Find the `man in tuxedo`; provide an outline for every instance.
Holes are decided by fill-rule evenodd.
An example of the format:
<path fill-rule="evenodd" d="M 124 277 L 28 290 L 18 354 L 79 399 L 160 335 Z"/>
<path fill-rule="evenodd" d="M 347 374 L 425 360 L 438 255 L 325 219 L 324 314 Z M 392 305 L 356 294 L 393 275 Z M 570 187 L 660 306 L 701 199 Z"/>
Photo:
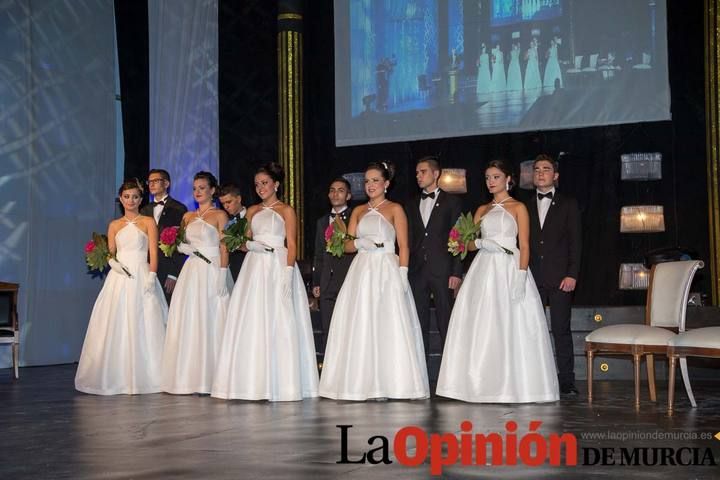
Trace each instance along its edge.
<path fill-rule="evenodd" d="M 147 184 L 154 200 L 141 209 L 141 214 L 155 218 L 160 233 L 165 227 L 180 226 L 183 216 L 187 211 L 186 206 L 169 196 L 169 190 L 171 182 L 169 173 L 162 169 L 153 169 L 149 172 Z M 174 287 L 181 268 L 186 257 L 178 252 L 171 257 L 166 257 L 158 248 L 158 269 L 157 276 L 163 288 L 166 299 L 169 305 Z"/>
<path fill-rule="evenodd" d="M 423 334 L 426 355 L 429 353 L 430 305 L 431 294 L 435 305 L 437 325 L 444 346 L 452 307 L 453 292 L 458 289 L 461 281 L 462 267 L 459 257 L 453 257 L 448 251 L 447 245 L 449 232 L 461 214 L 462 204 L 459 198 L 441 190 L 437 184 L 442 170 L 436 157 L 429 156 L 420 159 L 416 166 L 416 180 L 422 191 L 405 206 L 408 220 L 410 258 L 409 263 L 409 278 Z"/>
<path fill-rule="evenodd" d="M 322 339 L 321 350 L 324 354 L 331 319 L 337 296 L 346 276 L 354 255 L 350 254 L 344 254 L 340 257 L 336 257 L 325 250 L 326 243 L 324 234 L 329 225 L 339 216 L 347 226 L 351 212 L 347 202 L 351 199 L 351 185 L 346 179 L 339 177 L 330 184 L 328 195 L 332 209 L 328 214 L 324 214 L 317 220 L 316 229 L 313 268 L 312 293 L 315 298 L 319 298 L 322 329 Z"/>
<path fill-rule="evenodd" d="M 242 199 L 240 189 L 236 184 L 230 183 L 226 183 L 220 186 L 218 197 L 220 202 L 230 218 L 230 222 L 237 221 L 245 217 L 247 210 L 242 204 Z M 238 250 L 229 253 L 229 268 L 234 280 L 237 280 L 246 253 L 238 249 Z"/>
<path fill-rule="evenodd" d="M 579 272 L 581 256 L 581 226 L 580 213 L 576 200 L 556 192 L 555 185 L 559 176 L 557 162 L 547 155 L 541 154 L 534 161 L 533 181 L 537 191 L 527 205 L 530 218 L 530 268 L 537 285 L 543 304 L 550 306 L 552 334 L 554 339 L 560 389 L 562 394 L 576 395 L 578 392 L 574 382 L 574 356 L 571 329 L 571 304 Z"/>

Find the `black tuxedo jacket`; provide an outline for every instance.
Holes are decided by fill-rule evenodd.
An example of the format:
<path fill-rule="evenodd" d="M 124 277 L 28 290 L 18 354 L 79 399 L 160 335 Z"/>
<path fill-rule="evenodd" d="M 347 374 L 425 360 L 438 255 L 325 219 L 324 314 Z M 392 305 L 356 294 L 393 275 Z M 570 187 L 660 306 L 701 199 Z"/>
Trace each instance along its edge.
<path fill-rule="evenodd" d="M 438 189 L 438 196 L 426 228 L 423 223 L 419 208 L 420 204 L 420 195 L 414 196 L 406 206 L 406 214 L 408 218 L 409 247 L 410 251 L 409 273 L 415 273 L 426 267 L 432 275 L 441 277 L 462 276 L 462 265 L 459 256 L 453 257 L 448 251 L 448 236 L 451 229 L 455 224 L 462 212 L 462 204 L 459 198 Z"/>
<path fill-rule="evenodd" d="M 579 209 L 576 200 L 563 195 L 556 190 L 542 228 L 540 226 L 537 204 L 537 195 L 533 194 L 527 205 L 530 221 L 530 266 L 532 274 L 538 285 L 550 288 L 557 288 L 564 277 L 571 277 L 578 280 L 581 257 L 581 222 Z"/>
<path fill-rule="evenodd" d="M 354 254 L 345 254 L 340 257 L 337 257 L 325 251 L 326 244 L 324 234 L 330 222 L 329 212 L 321 217 L 316 222 L 316 229 L 314 253 L 312 286 L 319 286 L 321 293 L 328 290 L 330 286 L 334 286 L 336 291 L 340 288 L 341 284 L 344 280 L 350 265 L 354 257 Z M 340 214 L 342 219 L 346 225 L 349 223 L 352 209 L 348 208 Z"/>
<path fill-rule="evenodd" d="M 183 215 L 188 211 L 185 205 L 168 196 L 160 217 L 158 224 L 158 228 L 159 234 L 165 227 L 180 226 Z M 178 276 L 184 262 L 185 256 L 177 252 L 171 257 L 167 257 L 158 249 L 158 270 L 157 275 L 162 286 L 168 275 Z M 141 214 L 154 218 L 153 212 L 154 208 L 152 204 L 147 204 L 141 210 Z"/>

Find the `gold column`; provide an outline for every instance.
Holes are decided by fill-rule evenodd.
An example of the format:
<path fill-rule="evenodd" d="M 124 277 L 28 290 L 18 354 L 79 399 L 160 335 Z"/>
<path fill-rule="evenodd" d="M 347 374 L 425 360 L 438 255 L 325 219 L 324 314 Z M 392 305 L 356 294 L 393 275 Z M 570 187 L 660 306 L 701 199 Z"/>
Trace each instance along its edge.
<path fill-rule="evenodd" d="M 720 283 L 718 268 L 720 268 L 720 251 L 718 244 L 720 240 L 720 150 L 720 104 L 718 96 L 720 84 L 720 0 L 705 0 L 706 13 L 705 28 L 706 47 L 705 52 L 705 64 L 706 80 L 705 84 L 706 98 L 706 118 L 708 198 L 710 249 L 710 269 L 712 304 L 717 306 L 719 301 Z"/>
<path fill-rule="evenodd" d="M 305 220 L 303 189 L 303 88 L 303 79 L 302 64 L 303 60 L 302 25 L 302 16 L 297 5 L 289 6 L 292 2 L 281 2 L 281 7 L 278 16 L 278 98 L 279 111 L 278 146 L 279 163 L 284 167 L 286 175 L 284 185 L 284 200 L 294 208 L 298 217 L 297 234 L 298 259 L 304 258 L 304 242 Z"/>

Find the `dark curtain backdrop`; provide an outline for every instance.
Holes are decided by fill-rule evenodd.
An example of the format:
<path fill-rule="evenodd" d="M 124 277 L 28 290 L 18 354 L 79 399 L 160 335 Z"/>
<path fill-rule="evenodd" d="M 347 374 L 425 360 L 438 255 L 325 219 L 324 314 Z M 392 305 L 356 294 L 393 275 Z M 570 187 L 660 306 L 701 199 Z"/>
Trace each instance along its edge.
<path fill-rule="evenodd" d="M 149 47 L 147 0 L 116 0 L 114 3 L 117 40 L 125 156 L 125 177 L 146 178 L 149 167 Z"/>
<path fill-rule="evenodd" d="M 583 265 L 576 298 L 577 305 L 643 304 L 644 292 L 619 291 L 617 287 L 619 263 L 639 261 L 646 250 L 665 246 L 682 245 L 697 248 L 704 259 L 708 259 L 707 200 L 705 153 L 703 3 L 668 0 L 669 57 L 673 121 L 556 131 L 455 138 L 340 148 L 335 147 L 334 129 L 333 16 L 331 0 L 305 1 L 304 29 L 306 209 L 308 226 L 329 207 L 325 192 L 331 179 L 345 172 L 362 171 L 369 161 L 390 160 L 399 168 L 391 198 L 403 202 L 414 189 L 414 161 L 425 154 L 439 154 L 445 165 L 468 169 L 468 193 L 462 196 L 467 211 L 488 200 L 483 179 L 483 167 L 491 158 L 504 157 L 516 165 L 544 151 L 555 156 L 566 151 L 561 161 L 560 190 L 577 197 L 583 212 L 584 242 Z M 255 203 L 251 175 L 260 164 L 277 159 L 277 99 L 276 2 L 219 0 L 220 181 L 234 181 L 242 185 L 246 203 Z M 126 148 L 126 173 L 147 171 L 147 2 L 116 2 Z M 659 203 L 665 207 L 666 232 L 655 234 L 619 234 L 619 213 L 622 205 Z M 663 154 L 663 180 L 653 182 L 620 182 L 620 153 L 657 150 Z M 695 290 L 707 291 L 707 273 L 700 273 Z M 312 252 L 314 231 L 306 231 L 306 252 Z"/>

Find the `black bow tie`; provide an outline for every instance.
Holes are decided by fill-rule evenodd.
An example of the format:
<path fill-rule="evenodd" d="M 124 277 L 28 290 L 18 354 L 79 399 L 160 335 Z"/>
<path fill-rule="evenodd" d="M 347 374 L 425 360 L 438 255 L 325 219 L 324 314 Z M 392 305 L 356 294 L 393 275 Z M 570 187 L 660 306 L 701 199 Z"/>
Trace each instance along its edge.
<path fill-rule="evenodd" d="M 334 219 L 339 215 L 341 218 L 345 216 L 344 215 L 345 211 L 343 211 L 338 213 L 333 211 L 329 214 L 332 219 Z"/>
<path fill-rule="evenodd" d="M 423 191 L 422 193 L 421 191 L 421 199 L 423 200 L 427 198 L 429 198 L 434 199 L 436 195 L 436 192 L 434 191 L 430 193 L 427 193 Z"/>
<path fill-rule="evenodd" d="M 162 201 L 157 201 L 151 202 L 151 205 L 154 206 L 160 205 L 164 206 L 166 202 L 165 200 L 160 200 Z"/>
<path fill-rule="evenodd" d="M 547 198 L 551 200 L 553 199 L 553 192 L 551 191 L 545 194 L 538 192 L 537 195 L 538 200 L 542 200 L 543 198 Z"/>

